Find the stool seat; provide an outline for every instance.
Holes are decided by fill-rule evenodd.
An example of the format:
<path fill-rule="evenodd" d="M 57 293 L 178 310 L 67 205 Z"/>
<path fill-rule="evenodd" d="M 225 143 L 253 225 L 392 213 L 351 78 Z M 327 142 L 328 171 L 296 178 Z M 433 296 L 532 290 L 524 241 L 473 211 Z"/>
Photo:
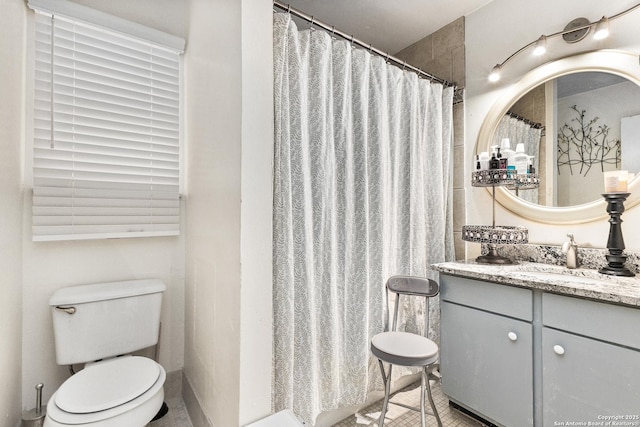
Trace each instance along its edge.
<path fill-rule="evenodd" d="M 423 366 L 435 363 L 438 359 L 438 346 L 431 340 L 423 336 L 412 333 L 401 331 L 390 331 L 380 333 L 374 336 L 371 341 L 371 352 L 378 358 L 384 361 L 395 365 L 408 366 Z"/>

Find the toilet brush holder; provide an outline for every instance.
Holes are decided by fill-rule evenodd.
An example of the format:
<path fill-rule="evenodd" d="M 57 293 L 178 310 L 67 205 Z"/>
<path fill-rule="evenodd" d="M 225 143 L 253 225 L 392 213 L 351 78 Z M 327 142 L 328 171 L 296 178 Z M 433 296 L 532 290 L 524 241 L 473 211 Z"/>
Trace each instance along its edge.
<path fill-rule="evenodd" d="M 42 390 L 44 386 L 42 383 L 35 385 L 36 393 L 36 408 L 23 412 L 22 419 L 22 427 L 43 427 L 46 411 L 42 406 Z"/>

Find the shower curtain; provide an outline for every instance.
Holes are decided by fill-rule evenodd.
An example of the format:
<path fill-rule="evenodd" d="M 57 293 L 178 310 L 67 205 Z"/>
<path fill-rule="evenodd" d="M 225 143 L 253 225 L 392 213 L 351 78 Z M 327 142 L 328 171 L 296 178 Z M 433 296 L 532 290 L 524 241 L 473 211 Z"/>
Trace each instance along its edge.
<path fill-rule="evenodd" d="M 275 13 L 274 17 L 275 117 L 274 206 L 274 330 L 273 410 L 291 409 L 305 421 L 313 423 L 319 413 L 342 406 L 364 403 L 370 389 L 381 388 L 380 374 L 368 348 L 371 336 L 385 329 L 385 281 L 392 274 L 433 276 L 429 264 L 453 259 L 451 156 L 453 89 L 424 80 L 385 63 L 384 59 L 318 30 L 299 31 L 288 13 Z M 422 321 L 406 318 L 407 327 L 418 330 Z M 438 316 L 437 300 L 431 306 L 431 316 Z M 432 321 L 431 336 L 437 339 L 438 329 Z"/>
<path fill-rule="evenodd" d="M 501 142 L 503 138 L 509 138 L 511 149 L 515 151 L 517 143 L 523 143 L 526 155 L 534 156 L 533 164 L 538 172 L 541 139 L 542 131 L 539 127 L 535 127 L 517 118 L 505 114 L 497 126 L 493 145 L 501 146 Z M 539 189 L 532 189 L 519 191 L 518 196 L 522 199 L 535 204 L 539 203 Z"/>

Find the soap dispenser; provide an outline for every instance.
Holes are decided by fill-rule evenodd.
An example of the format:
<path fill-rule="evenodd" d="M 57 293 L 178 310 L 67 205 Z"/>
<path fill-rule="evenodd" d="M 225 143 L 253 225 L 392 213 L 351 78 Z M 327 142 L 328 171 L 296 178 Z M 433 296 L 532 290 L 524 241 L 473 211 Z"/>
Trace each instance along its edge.
<path fill-rule="evenodd" d="M 566 255 L 566 264 L 567 268 L 572 269 L 577 268 L 578 264 L 577 249 L 577 245 L 575 242 L 573 234 L 567 234 L 570 240 L 565 242 L 562 246 L 562 250 Z"/>

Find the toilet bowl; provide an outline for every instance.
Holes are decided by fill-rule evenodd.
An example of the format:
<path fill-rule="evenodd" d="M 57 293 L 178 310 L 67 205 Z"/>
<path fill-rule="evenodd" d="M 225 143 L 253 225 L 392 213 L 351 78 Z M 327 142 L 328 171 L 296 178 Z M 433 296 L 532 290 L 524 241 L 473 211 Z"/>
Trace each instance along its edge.
<path fill-rule="evenodd" d="M 82 426 L 101 427 L 144 427 L 157 414 L 162 405 L 164 397 L 163 387 L 166 377 L 165 370 L 156 362 L 148 358 L 136 356 L 123 356 L 91 364 L 67 380 L 53 395 L 48 402 L 44 427 Z"/>
<path fill-rule="evenodd" d="M 52 313 L 56 355 L 56 362 L 60 365 L 84 364 L 85 368 L 67 379 L 53 395 L 48 403 L 44 427 L 78 426 L 107 427 L 143 427 L 152 420 L 162 407 L 164 396 L 163 386 L 166 378 L 165 370 L 154 360 L 138 356 L 123 356 L 158 344 L 162 295 L 167 286 L 159 279 L 140 279 L 135 280 L 72 286 L 55 291 L 49 301 Z"/>

